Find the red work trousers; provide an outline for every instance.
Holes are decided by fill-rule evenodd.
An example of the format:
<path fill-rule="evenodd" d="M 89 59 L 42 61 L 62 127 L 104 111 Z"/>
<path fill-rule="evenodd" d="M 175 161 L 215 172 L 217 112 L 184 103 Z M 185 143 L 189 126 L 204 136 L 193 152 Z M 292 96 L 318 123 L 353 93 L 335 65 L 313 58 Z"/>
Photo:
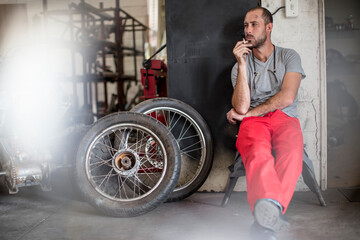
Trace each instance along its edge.
<path fill-rule="evenodd" d="M 269 198 L 276 200 L 282 205 L 284 214 L 290 202 L 294 192 L 297 180 L 302 171 L 303 151 L 303 139 L 300 124 L 298 118 L 290 117 L 280 110 L 266 114 L 262 117 L 249 117 L 244 119 L 240 125 L 236 146 L 242 158 L 246 171 L 247 193 L 249 203 L 252 212 L 257 200 Z"/>

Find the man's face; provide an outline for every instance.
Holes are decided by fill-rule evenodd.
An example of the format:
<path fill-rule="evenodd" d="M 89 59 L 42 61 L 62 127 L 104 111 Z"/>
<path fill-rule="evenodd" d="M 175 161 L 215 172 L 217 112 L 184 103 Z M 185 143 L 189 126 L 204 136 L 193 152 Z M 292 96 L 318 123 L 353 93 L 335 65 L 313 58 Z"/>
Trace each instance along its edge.
<path fill-rule="evenodd" d="M 260 10 L 256 10 L 248 12 L 245 17 L 244 24 L 245 37 L 248 42 L 252 44 L 252 48 L 257 48 L 262 47 L 266 40 L 267 40 L 267 36 L 265 23 L 263 18 L 262 17 L 262 10 L 258 9 Z"/>

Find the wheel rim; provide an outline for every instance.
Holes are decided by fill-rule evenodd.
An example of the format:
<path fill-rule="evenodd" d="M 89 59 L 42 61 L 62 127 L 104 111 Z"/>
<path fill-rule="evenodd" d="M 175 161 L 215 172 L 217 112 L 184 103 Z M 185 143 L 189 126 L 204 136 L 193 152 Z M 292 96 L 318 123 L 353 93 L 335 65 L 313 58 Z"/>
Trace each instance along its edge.
<path fill-rule="evenodd" d="M 119 124 L 111 126 L 101 132 L 93 139 L 88 148 L 86 154 L 85 166 L 87 177 L 89 181 L 96 191 L 106 198 L 116 201 L 133 201 L 141 199 L 152 193 L 160 184 L 164 178 L 167 167 L 167 156 L 165 148 L 160 139 L 150 130 L 140 125 L 127 123 L 125 124 Z M 155 161 L 159 164 L 154 166 Z"/>
<path fill-rule="evenodd" d="M 203 168 L 206 157 L 206 145 L 205 138 L 199 126 L 194 119 L 184 112 L 178 109 L 164 106 L 165 107 L 155 107 L 143 112 L 143 113 L 155 118 L 164 124 L 174 136 L 180 149 L 181 157 L 181 168 L 179 180 L 174 190 L 174 192 L 185 189 L 195 181 Z"/>

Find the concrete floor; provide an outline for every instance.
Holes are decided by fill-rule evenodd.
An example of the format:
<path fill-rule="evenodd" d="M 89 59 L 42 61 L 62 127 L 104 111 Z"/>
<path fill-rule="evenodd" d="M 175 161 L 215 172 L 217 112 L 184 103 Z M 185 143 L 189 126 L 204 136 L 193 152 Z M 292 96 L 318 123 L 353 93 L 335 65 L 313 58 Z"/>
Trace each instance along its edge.
<path fill-rule="evenodd" d="M 249 233 L 253 220 L 246 198 L 246 192 L 235 192 L 231 197 L 228 205 L 225 209 L 219 206 L 223 197 L 223 193 L 197 193 L 182 201 L 174 203 L 164 203 L 154 210 L 144 215 L 133 218 L 115 218 L 102 215 L 89 205 L 75 197 L 72 190 L 54 186 L 54 190 L 50 192 L 43 192 L 37 188 L 24 188 L 16 195 L 9 195 L 4 191 L 0 193 L 0 239 L 89 239 L 145 240 L 182 240 L 186 239 L 195 240 L 252 239 Z M 360 202 L 350 202 L 336 189 L 330 189 L 323 193 L 327 203 L 327 207 L 321 207 L 313 193 L 309 192 L 296 192 L 286 215 L 292 224 L 290 231 L 277 234 L 278 239 L 299 239 L 303 240 L 360 239 Z"/>

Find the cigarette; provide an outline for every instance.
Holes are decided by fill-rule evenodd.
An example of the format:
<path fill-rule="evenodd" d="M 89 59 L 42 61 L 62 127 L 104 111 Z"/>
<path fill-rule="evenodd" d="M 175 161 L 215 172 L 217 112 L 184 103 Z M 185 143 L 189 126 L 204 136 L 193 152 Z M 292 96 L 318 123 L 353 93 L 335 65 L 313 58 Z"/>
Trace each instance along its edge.
<path fill-rule="evenodd" d="M 245 39 L 243 37 L 243 44 L 245 44 Z"/>

